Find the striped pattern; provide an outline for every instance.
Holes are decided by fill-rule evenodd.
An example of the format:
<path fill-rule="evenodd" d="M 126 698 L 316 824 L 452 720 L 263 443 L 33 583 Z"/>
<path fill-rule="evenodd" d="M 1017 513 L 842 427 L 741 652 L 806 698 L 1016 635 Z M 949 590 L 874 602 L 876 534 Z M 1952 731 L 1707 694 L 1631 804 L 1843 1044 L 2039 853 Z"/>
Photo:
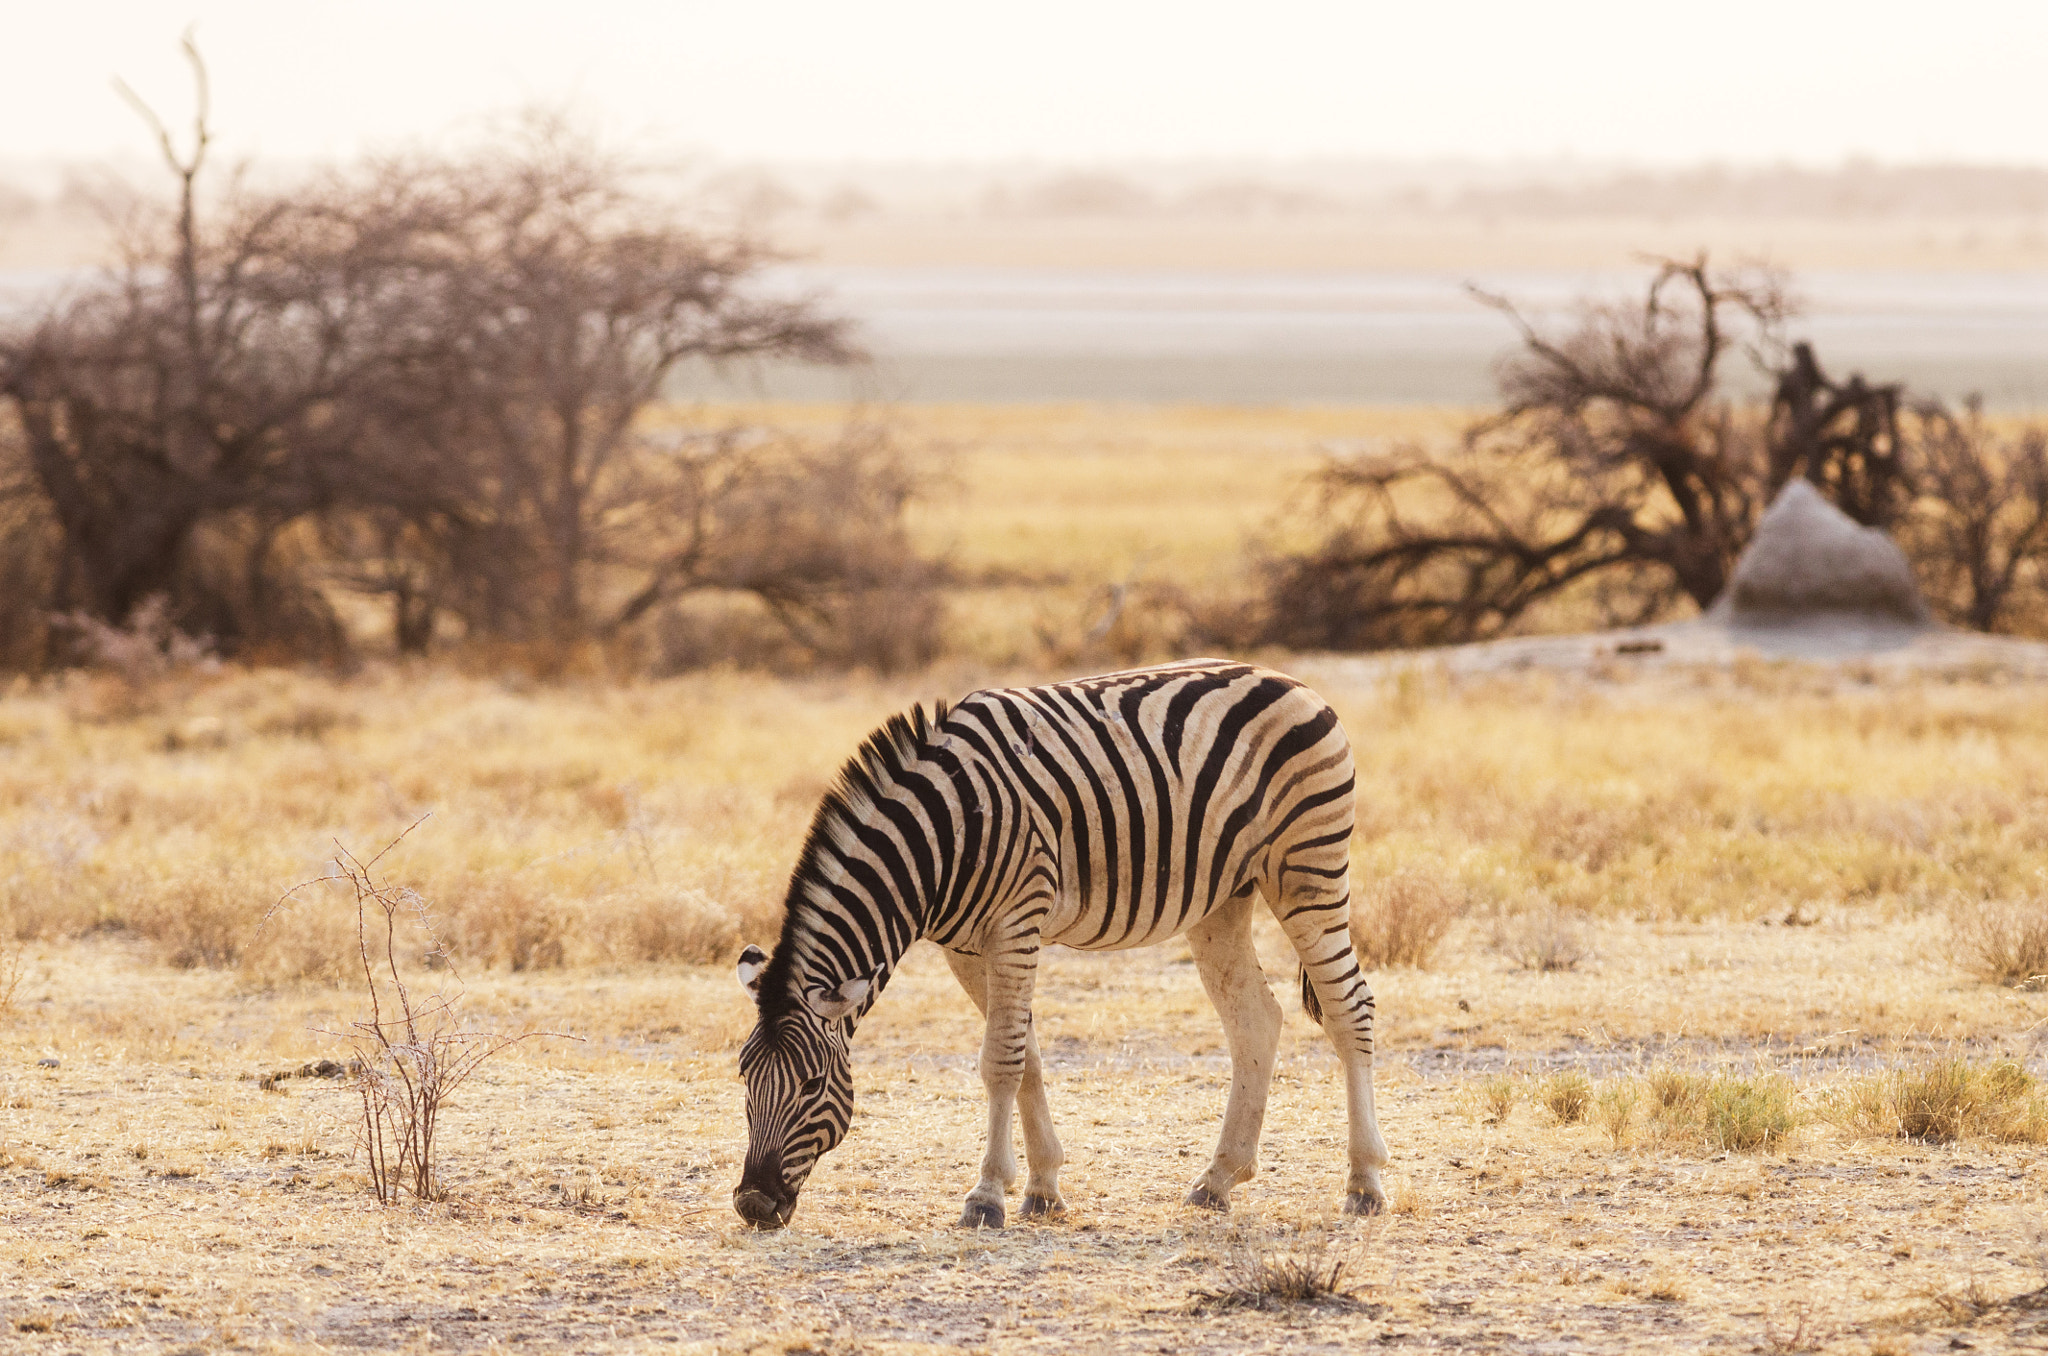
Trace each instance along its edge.
<path fill-rule="evenodd" d="M 775 1203 L 778 1224 L 813 1163 L 843 1135 L 851 1100 L 845 1042 L 912 941 L 937 943 L 990 1017 L 981 1070 L 996 1103 L 1024 1089 L 1027 1147 L 1033 1147 L 1035 1050 L 1029 1000 L 1040 949 L 1051 943 L 1099 951 L 1149 945 L 1188 933 L 1233 1038 L 1244 996 L 1249 901 L 1262 894 L 1299 950 L 1305 999 L 1345 1054 L 1371 1062 L 1372 995 L 1349 942 L 1348 844 L 1352 828 L 1353 765 L 1346 736 L 1328 704 L 1294 679 L 1251 665 L 1204 660 L 1037 687 L 982 691 L 928 716 L 916 707 L 870 735 L 819 808 L 790 884 L 783 931 L 771 959 L 749 949 L 761 1019 L 741 1058 L 749 1089 L 750 1150 L 741 1192 Z M 972 1222 L 1000 1222 L 1005 1142 L 969 1205 Z"/>

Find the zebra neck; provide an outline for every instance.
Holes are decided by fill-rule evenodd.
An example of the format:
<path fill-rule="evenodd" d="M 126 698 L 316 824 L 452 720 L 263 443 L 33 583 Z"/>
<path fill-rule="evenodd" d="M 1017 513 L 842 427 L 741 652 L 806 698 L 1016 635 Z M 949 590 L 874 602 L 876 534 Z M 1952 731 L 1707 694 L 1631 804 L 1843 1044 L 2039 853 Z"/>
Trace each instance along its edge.
<path fill-rule="evenodd" d="M 915 935 L 896 942 L 897 935 L 884 929 L 877 932 L 862 931 L 857 942 L 841 930 L 845 915 L 804 919 L 792 912 L 763 982 L 763 1013 L 816 1007 L 815 1000 L 828 1002 L 847 991 L 848 985 L 867 980 L 869 986 L 854 1011 L 846 1017 L 849 1031 L 863 1018 L 880 995 Z"/>

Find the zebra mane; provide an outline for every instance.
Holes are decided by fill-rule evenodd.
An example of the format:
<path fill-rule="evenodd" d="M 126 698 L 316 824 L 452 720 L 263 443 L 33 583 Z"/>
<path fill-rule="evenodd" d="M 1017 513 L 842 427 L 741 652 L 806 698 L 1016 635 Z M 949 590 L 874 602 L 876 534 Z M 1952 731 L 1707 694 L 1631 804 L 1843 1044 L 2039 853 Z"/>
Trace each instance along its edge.
<path fill-rule="evenodd" d="M 822 797 L 811 822 L 790 879 L 780 935 L 760 984 L 759 1007 L 763 1031 L 775 1032 L 783 1015 L 803 1005 L 795 986 L 796 959 L 802 941 L 814 927 L 816 908 L 810 887 L 826 869 L 836 833 L 858 822 L 864 810 L 884 797 L 898 775 L 917 758 L 948 714 L 948 705 L 942 699 L 928 716 L 920 703 L 894 715 L 869 734 Z"/>

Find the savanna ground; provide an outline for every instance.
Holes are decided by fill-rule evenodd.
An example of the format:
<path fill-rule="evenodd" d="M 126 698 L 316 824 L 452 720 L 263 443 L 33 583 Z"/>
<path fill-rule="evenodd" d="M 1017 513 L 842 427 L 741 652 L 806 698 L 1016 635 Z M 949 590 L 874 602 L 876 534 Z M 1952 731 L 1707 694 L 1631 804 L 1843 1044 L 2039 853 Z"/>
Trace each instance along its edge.
<path fill-rule="evenodd" d="M 1343 1221 L 1341 1083 L 1322 1037 L 1298 1013 L 1278 932 L 1261 941 L 1288 1015 L 1259 1174 L 1223 1220 L 1179 1204 L 1212 1147 L 1228 1076 L 1220 1032 L 1183 947 L 1047 958 L 1037 1009 L 1067 1162 L 1064 1219 L 975 1235 L 951 1227 L 978 1162 L 983 1103 L 971 1009 L 930 949 L 917 950 L 858 1036 L 854 1129 L 815 1174 L 789 1231 L 748 1233 L 729 1208 L 745 1139 L 735 1052 L 752 1016 L 730 966 L 743 939 L 766 940 L 811 805 L 860 735 L 904 704 L 1080 665 L 1103 589 L 1136 573 L 1210 581 L 1237 567 L 1242 534 L 1273 523 L 1319 441 L 1428 432 L 1433 414 L 960 410 L 916 413 L 920 445 L 952 444 L 956 496 L 920 529 L 956 548 L 963 657 L 907 678 L 698 673 L 666 681 L 530 680 L 513 666 L 370 667 L 347 679 L 239 669 L 21 682 L 0 701 L 0 895 L 12 938 L 0 962 L 0 1345 L 34 1351 L 410 1349 L 1246 1351 L 1458 1346 L 1497 1351 L 2048 1349 L 2048 991 L 1988 981 L 1965 929 L 1984 902 L 2025 923 L 2048 909 L 2048 690 L 1996 670 L 1918 675 L 1766 664 L 1482 677 L 1273 655 L 1332 699 L 1359 749 L 1361 818 L 1353 871 L 1368 909 L 1450 920 L 1430 964 L 1379 973 L 1381 1118 L 1393 1152 L 1389 1216 Z M 432 811 L 377 868 L 430 901 L 476 1026 L 553 1032 L 500 1055 L 459 1092 L 440 1134 L 444 1200 L 380 1207 L 367 1189 L 346 1080 L 271 1076 L 335 1056 L 361 1008 L 348 899 L 319 886 L 258 927 L 286 887 L 325 874 L 337 842 L 367 857 Z M 1277 1299 L 1271 1271 L 1291 1261 L 1341 1292 L 1309 1303 Z M 419 989 L 459 987 L 407 949 Z"/>

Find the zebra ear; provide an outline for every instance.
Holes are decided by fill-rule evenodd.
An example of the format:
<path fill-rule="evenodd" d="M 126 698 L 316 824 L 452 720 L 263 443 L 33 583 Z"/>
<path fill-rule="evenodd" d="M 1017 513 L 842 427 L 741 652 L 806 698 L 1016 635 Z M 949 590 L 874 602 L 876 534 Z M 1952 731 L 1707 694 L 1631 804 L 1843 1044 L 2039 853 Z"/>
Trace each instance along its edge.
<path fill-rule="evenodd" d="M 759 1002 L 762 975 L 768 963 L 769 957 L 759 946 L 749 944 L 739 956 L 737 968 L 740 982 L 751 997 Z"/>
<path fill-rule="evenodd" d="M 868 996 L 873 986 L 872 978 L 864 977 L 844 981 L 830 988 L 818 987 L 805 990 L 803 995 L 805 1004 L 813 1014 L 826 1021 L 838 1020 L 856 1011 Z"/>

